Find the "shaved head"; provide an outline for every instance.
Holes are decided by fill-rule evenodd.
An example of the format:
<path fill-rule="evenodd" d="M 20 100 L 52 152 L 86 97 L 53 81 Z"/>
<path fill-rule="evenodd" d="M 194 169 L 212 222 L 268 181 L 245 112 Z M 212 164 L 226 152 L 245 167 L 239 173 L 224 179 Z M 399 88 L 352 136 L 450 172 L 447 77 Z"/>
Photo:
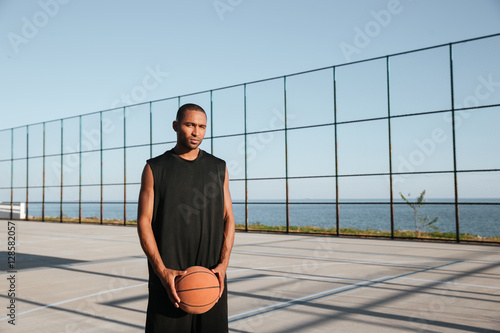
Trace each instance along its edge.
<path fill-rule="evenodd" d="M 190 111 L 190 110 L 194 111 L 198 111 L 204 113 L 206 117 L 206 113 L 203 108 L 196 104 L 188 103 L 189 104 L 185 104 L 180 107 L 177 112 L 176 119 L 177 122 L 181 122 L 185 115 L 186 111 Z"/>

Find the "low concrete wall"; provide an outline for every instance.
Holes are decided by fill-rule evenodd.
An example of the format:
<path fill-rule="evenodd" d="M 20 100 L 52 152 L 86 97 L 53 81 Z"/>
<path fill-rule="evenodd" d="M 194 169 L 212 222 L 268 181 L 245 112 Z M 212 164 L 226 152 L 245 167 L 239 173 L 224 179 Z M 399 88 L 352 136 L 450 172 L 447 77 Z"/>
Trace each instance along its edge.
<path fill-rule="evenodd" d="M 13 203 L 12 206 L 12 218 L 15 219 L 24 219 L 26 216 L 26 204 L 24 203 Z M 8 219 L 11 218 L 11 204 L 9 203 L 1 203 L 0 201 L 0 218 Z"/>

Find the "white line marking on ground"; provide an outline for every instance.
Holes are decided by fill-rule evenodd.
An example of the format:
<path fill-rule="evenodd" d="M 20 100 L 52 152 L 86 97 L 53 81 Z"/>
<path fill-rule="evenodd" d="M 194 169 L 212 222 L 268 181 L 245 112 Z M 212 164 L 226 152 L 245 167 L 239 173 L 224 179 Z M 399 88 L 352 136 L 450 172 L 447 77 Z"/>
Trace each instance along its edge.
<path fill-rule="evenodd" d="M 360 282 L 344 286 L 313 294 L 305 296 L 284 302 L 277 303 L 267 306 L 240 313 L 228 317 L 229 321 L 232 321 L 237 318 L 255 314 L 267 311 L 271 309 L 284 307 L 290 304 L 301 302 L 319 297 L 325 295 L 347 289 L 362 286 L 379 282 L 380 280 L 384 280 L 394 278 L 394 276 L 386 276 L 379 278 Z"/>
<path fill-rule="evenodd" d="M 255 277 L 245 278 L 229 279 L 230 282 L 239 281 L 257 280 L 262 279 L 285 279 L 300 280 L 304 280 L 322 282 L 346 281 L 351 281 L 349 282 L 358 281 L 360 284 L 360 279 L 347 278 L 325 277 L 313 277 L 306 275 L 300 275 L 298 276 L 267 276 Z M 366 280 L 365 280 L 361 280 L 361 282 L 370 282 Z"/>
<path fill-rule="evenodd" d="M 64 304 L 83 299 L 108 293 L 113 292 L 120 291 L 137 287 L 141 287 L 146 285 L 149 283 L 143 283 L 135 285 L 109 290 L 103 291 L 87 295 L 71 299 L 62 301 L 55 303 L 35 308 L 15 315 L 18 316 L 23 315 L 47 308 L 53 307 Z M 11 317 L 4 317 L 6 318 L 1 318 L 0 321 L 3 321 L 8 319 Z"/>
<path fill-rule="evenodd" d="M 482 288 L 500 290 L 500 287 L 487 286 L 481 285 L 469 284 L 459 283 L 451 281 L 447 281 L 433 280 L 424 279 L 408 278 L 403 277 L 399 279 L 407 280 L 411 280 L 425 282 L 448 284 L 459 286 L 464 286 Z"/>
<path fill-rule="evenodd" d="M 472 246 L 479 247 L 489 246 L 489 244 L 471 244 L 463 243 L 460 245 L 451 242 L 442 244 L 443 246 L 439 247 L 432 243 L 410 244 L 411 240 L 398 240 L 394 241 L 390 239 L 377 239 L 370 243 L 371 246 L 380 246 L 385 248 L 390 247 L 416 248 L 421 249 L 429 249 L 448 250 L 464 252 L 479 252 L 498 253 L 499 251 L 495 248 L 487 249 L 489 250 L 475 248 L 471 248 Z M 353 238 L 333 237 L 331 238 L 325 238 L 329 241 L 332 240 L 331 244 L 348 243 L 351 245 L 356 245 L 363 246 L 367 244 L 369 240 L 365 239 L 357 244 L 352 244 L 352 240 L 360 240 Z M 318 243 L 317 239 L 314 239 L 315 235 L 304 235 L 304 237 L 310 238 L 308 239 L 299 240 L 302 242 L 311 242 Z M 384 242 L 378 245 L 376 242 Z"/>
<path fill-rule="evenodd" d="M 22 272 L 23 274 L 37 271 L 55 269 L 63 269 L 67 267 L 76 267 L 81 266 L 92 265 L 107 264 L 115 262 L 126 261 L 142 260 L 146 261 L 147 259 L 145 255 L 144 256 L 125 258 L 108 259 L 92 261 L 86 261 L 74 263 L 66 264 L 55 264 L 51 266 L 42 266 L 34 268 L 30 268 L 18 269 L 18 272 Z M 0 276 L 11 274 L 7 272 L 5 273 L 0 273 Z M 64 259 L 66 258 L 61 258 Z"/>
<path fill-rule="evenodd" d="M 310 267 L 312 265 L 309 263 L 305 264 L 287 265 L 273 266 L 253 268 L 244 268 L 232 270 L 228 270 L 227 273 L 239 273 L 249 271 L 253 271 L 275 269 L 282 268 L 301 267 L 306 266 Z M 447 262 L 447 260 L 441 260 L 437 259 L 435 260 L 413 261 L 391 261 L 390 264 L 419 264 L 428 263 L 443 262 Z M 338 262 L 318 263 L 314 263 L 314 266 L 339 265 L 345 265 L 355 263 L 368 263 L 364 261 L 362 262 L 351 261 L 347 260 L 346 261 Z M 370 263 L 384 263 L 389 264 L 388 262 L 367 262 Z"/>
<path fill-rule="evenodd" d="M 260 270 L 265 270 L 281 268 L 300 267 L 306 266 L 310 266 L 312 265 L 308 263 L 309 264 L 284 265 L 276 266 L 261 267 L 255 268 L 245 268 L 232 270 L 228 270 L 227 273 L 237 273 L 249 271 Z M 343 264 L 348 264 L 344 262 L 329 262 L 327 263 L 322 263 L 314 264 L 314 266 L 334 265 Z"/>
<path fill-rule="evenodd" d="M 292 254 L 276 253 L 256 251 L 246 251 L 238 250 L 236 251 L 231 251 L 234 253 L 246 254 L 261 255 L 278 256 L 290 258 L 301 259 L 308 259 L 322 261 L 330 260 L 331 261 L 335 261 L 338 263 L 363 264 L 374 264 L 381 265 L 398 266 L 402 264 L 411 264 L 415 266 L 423 266 L 418 263 L 433 262 L 454 262 L 457 260 L 438 259 L 434 260 L 416 261 L 379 261 L 361 260 L 343 259 L 332 257 L 333 258 L 310 256 L 298 255 Z"/>
<path fill-rule="evenodd" d="M 428 255 L 427 256 L 423 256 L 412 254 L 388 253 L 371 252 L 357 251 L 346 251 L 337 247 L 331 249 L 327 248 L 298 248 L 280 245 L 254 245 L 253 248 L 260 248 L 279 249 L 287 251 L 291 250 L 310 251 L 314 251 L 315 257 L 321 258 L 320 253 L 325 253 L 333 255 L 342 254 L 347 254 L 345 253 L 353 254 L 373 256 L 387 256 L 404 257 L 408 258 L 417 259 L 427 260 L 433 258 Z M 471 260 L 463 259 L 463 261 L 471 262 L 484 263 L 496 263 L 496 261 L 480 260 Z M 500 252 L 482 251 L 483 252 L 487 252 L 491 254 L 500 254 Z M 251 251 L 249 250 L 241 250 L 237 249 L 233 251 Z M 251 245 L 246 247 L 252 247 Z"/>

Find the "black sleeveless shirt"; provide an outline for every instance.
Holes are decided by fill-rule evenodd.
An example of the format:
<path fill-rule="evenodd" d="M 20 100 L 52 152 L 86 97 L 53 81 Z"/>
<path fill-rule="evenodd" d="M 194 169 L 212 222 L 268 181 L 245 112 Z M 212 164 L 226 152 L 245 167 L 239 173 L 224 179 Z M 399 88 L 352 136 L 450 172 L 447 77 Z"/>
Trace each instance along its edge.
<path fill-rule="evenodd" d="M 171 150 L 147 161 L 152 171 L 154 180 L 154 208 L 152 222 L 152 227 L 160 255 L 167 269 L 183 270 L 191 266 L 202 266 L 213 269 L 219 262 L 224 238 L 224 183 L 226 166 L 224 161 L 200 149 L 197 159 L 191 161 L 181 158 Z M 149 264 L 150 280 L 150 287 L 162 285 Z"/>

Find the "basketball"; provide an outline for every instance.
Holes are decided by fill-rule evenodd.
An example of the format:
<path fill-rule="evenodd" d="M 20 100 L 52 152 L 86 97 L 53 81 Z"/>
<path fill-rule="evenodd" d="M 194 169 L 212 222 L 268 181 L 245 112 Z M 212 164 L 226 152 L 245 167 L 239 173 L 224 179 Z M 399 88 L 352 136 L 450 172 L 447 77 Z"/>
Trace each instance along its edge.
<path fill-rule="evenodd" d="M 180 300 L 179 307 L 186 312 L 192 314 L 201 314 L 206 312 L 211 309 L 218 299 L 219 291 L 219 281 L 216 275 L 207 268 L 199 266 L 193 266 L 186 269 L 186 274 L 177 278 L 176 280 L 175 287 Z"/>

